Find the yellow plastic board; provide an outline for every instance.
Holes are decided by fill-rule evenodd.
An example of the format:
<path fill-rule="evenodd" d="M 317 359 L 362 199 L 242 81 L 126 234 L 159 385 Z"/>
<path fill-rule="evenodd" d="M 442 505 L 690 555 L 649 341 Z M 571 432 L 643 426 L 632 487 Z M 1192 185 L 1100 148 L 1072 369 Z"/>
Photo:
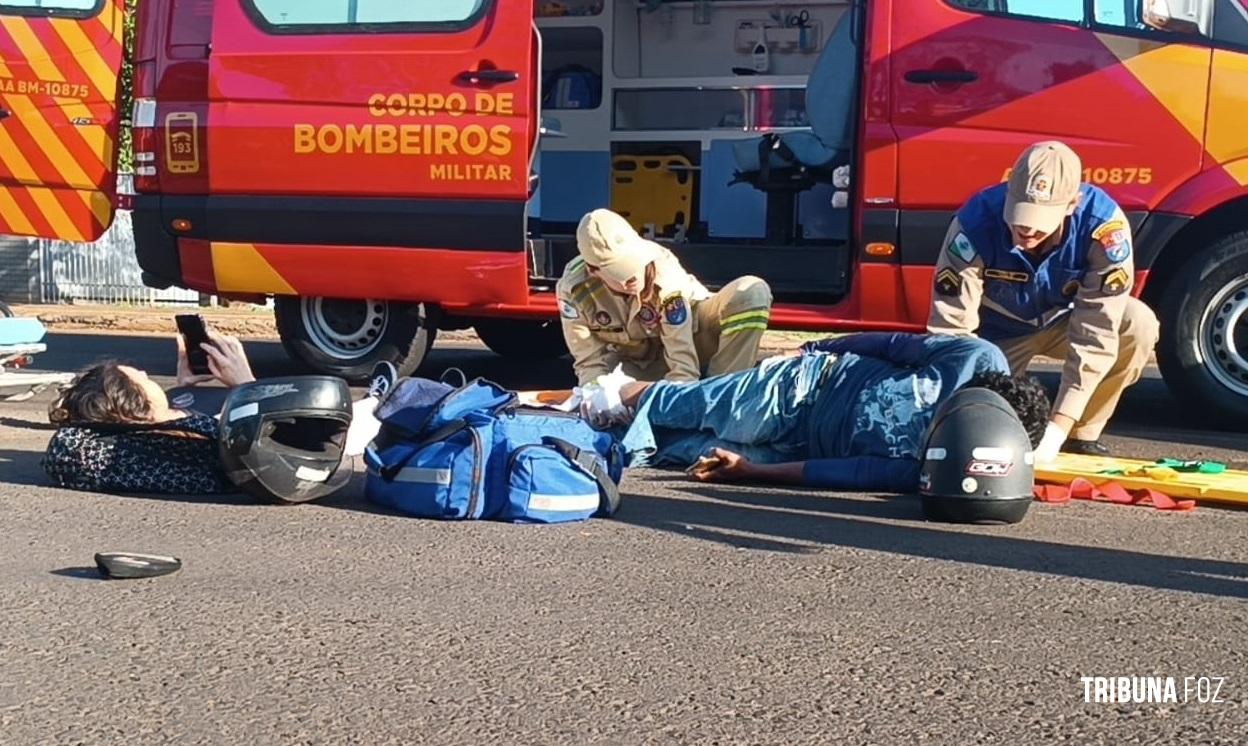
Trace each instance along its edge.
<path fill-rule="evenodd" d="M 619 155 L 612 159 L 611 207 L 640 232 L 645 231 L 647 225 L 652 226 L 659 235 L 668 229 L 689 228 L 691 224 L 691 210 L 696 170 L 687 158 L 674 154 L 650 156 L 637 156 Z"/>
<path fill-rule="evenodd" d="M 1077 455 L 1062 453 L 1053 464 L 1037 465 L 1035 472 L 1036 482 L 1067 485 L 1076 478 L 1084 478 L 1097 486 L 1114 482 L 1129 490 L 1150 488 L 1175 498 L 1192 498 L 1204 503 L 1229 505 L 1248 507 L 1248 471 L 1227 470 L 1220 474 L 1186 473 L 1160 467 L 1150 461 Z M 1125 474 L 1103 474 L 1107 470 L 1122 470 Z"/>

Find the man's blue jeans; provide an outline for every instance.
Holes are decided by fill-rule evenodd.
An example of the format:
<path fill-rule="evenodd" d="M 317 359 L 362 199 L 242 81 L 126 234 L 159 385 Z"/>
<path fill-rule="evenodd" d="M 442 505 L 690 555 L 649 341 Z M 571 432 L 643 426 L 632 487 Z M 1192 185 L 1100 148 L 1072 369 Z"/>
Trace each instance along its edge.
<path fill-rule="evenodd" d="M 810 459 L 809 446 L 810 412 L 836 356 L 822 353 L 809 353 L 796 357 L 766 361 L 752 369 L 693 382 L 683 383 L 657 382 L 644 393 L 633 421 L 622 441 L 630 456 L 630 466 L 689 465 L 711 448 L 719 447 L 734 451 L 760 464 Z"/>

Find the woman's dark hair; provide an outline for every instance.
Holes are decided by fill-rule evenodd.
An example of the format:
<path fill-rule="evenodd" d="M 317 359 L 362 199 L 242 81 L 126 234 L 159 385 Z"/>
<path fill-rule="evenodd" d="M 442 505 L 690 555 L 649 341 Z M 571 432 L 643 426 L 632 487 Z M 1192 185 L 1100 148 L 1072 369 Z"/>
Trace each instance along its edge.
<path fill-rule="evenodd" d="M 993 391 L 1005 398 L 1010 404 L 1018 416 L 1029 436 L 1033 447 L 1037 446 L 1043 437 L 1050 415 L 1051 407 L 1047 392 L 1037 379 L 1026 375 L 1014 376 L 996 372 L 976 374 L 966 385 L 970 387 L 982 387 Z"/>
<path fill-rule="evenodd" d="M 56 425 L 80 424 L 121 424 L 149 421 L 151 414 L 151 404 L 144 390 L 120 368 L 120 364 L 114 361 L 107 361 L 92 366 L 81 372 L 49 408 L 49 420 Z"/>

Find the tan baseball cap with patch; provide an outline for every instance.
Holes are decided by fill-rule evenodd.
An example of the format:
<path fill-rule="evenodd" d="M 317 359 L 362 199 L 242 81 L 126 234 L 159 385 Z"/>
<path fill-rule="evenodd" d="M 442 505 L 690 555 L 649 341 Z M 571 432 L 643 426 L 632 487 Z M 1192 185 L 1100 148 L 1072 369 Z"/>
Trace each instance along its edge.
<path fill-rule="evenodd" d="M 1082 174 L 1081 159 L 1069 146 L 1057 141 L 1046 141 L 1031 146 L 1020 156 L 1010 175 L 1003 217 L 1007 224 L 1023 226 L 1047 233 L 1055 232 L 1061 225 L 1071 204 L 1079 194 Z"/>
<path fill-rule="evenodd" d="M 623 285 L 633 277 L 642 277 L 646 266 L 658 256 L 657 245 L 639 235 L 624 217 L 607 209 L 597 209 L 585 215 L 578 226 L 577 233 L 578 250 L 586 263 L 619 285 Z"/>

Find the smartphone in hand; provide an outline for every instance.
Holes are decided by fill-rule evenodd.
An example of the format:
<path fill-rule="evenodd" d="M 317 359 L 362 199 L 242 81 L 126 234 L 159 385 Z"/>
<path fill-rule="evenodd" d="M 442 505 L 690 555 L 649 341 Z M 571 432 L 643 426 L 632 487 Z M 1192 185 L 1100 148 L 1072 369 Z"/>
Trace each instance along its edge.
<path fill-rule="evenodd" d="M 201 315 L 195 314 L 178 314 L 175 318 L 178 329 L 184 340 L 188 363 L 192 374 L 197 375 L 209 375 L 211 372 L 208 365 L 208 357 L 201 345 L 209 342 L 205 323 Z"/>

